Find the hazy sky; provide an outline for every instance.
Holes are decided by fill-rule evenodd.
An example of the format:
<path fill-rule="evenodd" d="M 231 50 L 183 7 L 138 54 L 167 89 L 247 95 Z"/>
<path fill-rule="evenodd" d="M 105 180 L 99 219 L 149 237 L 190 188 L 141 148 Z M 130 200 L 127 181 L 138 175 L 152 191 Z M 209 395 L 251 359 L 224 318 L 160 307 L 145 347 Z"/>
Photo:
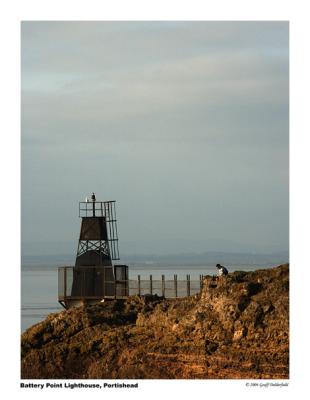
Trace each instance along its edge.
<path fill-rule="evenodd" d="M 289 190 L 288 184 L 289 122 L 289 58 L 287 22 L 22 22 L 22 119 L 21 123 L 22 161 L 22 246 L 24 254 L 43 253 L 71 253 L 76 251 L 79 232 L 78 203 L 94 190 L 99 200 L 116 200 L 121 254 L 200 252 L 210 250 L 260 252 L 288 250 Z"/>

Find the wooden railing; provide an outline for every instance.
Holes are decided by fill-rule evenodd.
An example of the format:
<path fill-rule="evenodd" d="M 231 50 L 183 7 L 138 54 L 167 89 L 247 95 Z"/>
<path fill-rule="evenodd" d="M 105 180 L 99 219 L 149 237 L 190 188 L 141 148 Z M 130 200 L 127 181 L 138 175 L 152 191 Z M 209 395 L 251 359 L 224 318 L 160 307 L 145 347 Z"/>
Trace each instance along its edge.
<path fill-rule="evenodd" d="M 178 279 L 178 275 L 174 275 L 173 279 L 166 279 L 164 274 L 162 275 L 160 280 L 154 279 L 151 274 L 148 279 L 141 279 L 139 274 L 136 280 L 129 280 L 129 295 L 144 295 L 148 294 L 161 296 L 167 298 L 171 298 L 186 297 L 200 292 L 202 285 L 202 274 L 198 280 L 191 280 L 190 275 L 186 275 L 186 279 Z"/>
<path fill-rule="evenodd" d="M 166 298 L 176 298 L 187 297 L 199 293 L 202 287 L 203 277 L 201 274 L 198 279 L 192 281 L 190 275 L 186 275 L 186 279 L 178 279 L 178 275 L 174 275 L 173 279 L 166 279 L 164 274 L 160 279 L 153 279 L 152 274 L 147 278 L 142 279 L 139 274 L 136 279 L 120 280 L 105 280 L 104 269 L 101 268 L 81 269 L 77 275 L 76 267 L 62 267 L 58 269 L 58 293 L 59 301 L 64 301 L 67 299 L 92 299 L 115 298 L 124 298 L 135 295 L 141 296 L 146 295 L 157 295 Z"/>

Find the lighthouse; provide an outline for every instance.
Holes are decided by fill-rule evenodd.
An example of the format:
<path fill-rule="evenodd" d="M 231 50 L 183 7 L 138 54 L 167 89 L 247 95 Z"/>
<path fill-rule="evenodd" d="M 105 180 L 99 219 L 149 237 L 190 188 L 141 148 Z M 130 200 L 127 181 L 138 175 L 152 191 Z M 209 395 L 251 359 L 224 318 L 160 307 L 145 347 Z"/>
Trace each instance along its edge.
<path fill-rule="evenodd" d="M 126 297 L 128 294 L 128 266 L 113 264 L 113 261 L 120 259 L 119 254 L 117 225 L 115 204 L 115 200 L 111 201 L 97 201 L 95 193 L 92 193 L 90 199 L 87 197 L 84 202 L 79 202 L 79 216 L 81 219 L 81 226 L 75 263 L 74 267 L 65 267 L 59 268 L 59 301 L 65 308 L 104 301 L 109 299 Z"/>

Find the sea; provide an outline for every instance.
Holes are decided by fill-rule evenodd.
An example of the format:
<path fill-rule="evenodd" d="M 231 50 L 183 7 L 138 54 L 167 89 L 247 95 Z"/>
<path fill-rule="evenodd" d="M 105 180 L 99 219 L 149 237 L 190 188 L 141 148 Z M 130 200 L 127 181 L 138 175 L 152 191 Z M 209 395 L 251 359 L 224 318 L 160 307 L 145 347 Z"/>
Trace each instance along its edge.
<path fill-rule="evenodd" d="M 22 264 L 21 269 L 21 332 L 45 319 L 48 314 L 59 312 L 63 310 L 62 306 L 58 303 L 58 267 L 64 265 L 73 265 L 68 263 L 63 264 L 60 259 L 45 264 L 37 261 L 30 263 Z M 142 279 L 148 279 L 151 274 L 154 280 L 161 280 L 161 276 L 164 275 L 166 279 L 173 279 L 173 275 L 177 275 L 179 280 L 186 279 L 186 275 L 190 274 L 191 280 L 199 280 L 200 275 L 216 275 L 217 271 L 215 264 L 211 265 L 166 265 L 147 261 L 143 264 L 129 264 L 129 279 L 137 279 L 139 274 Z M 253 271 L 259 269 L 273 267 L 280 264 L 269 264 L 256 265 L 251 264 L 229 265 L 225 264 L 230 273 L 237 270 L 244 271 Z"/>

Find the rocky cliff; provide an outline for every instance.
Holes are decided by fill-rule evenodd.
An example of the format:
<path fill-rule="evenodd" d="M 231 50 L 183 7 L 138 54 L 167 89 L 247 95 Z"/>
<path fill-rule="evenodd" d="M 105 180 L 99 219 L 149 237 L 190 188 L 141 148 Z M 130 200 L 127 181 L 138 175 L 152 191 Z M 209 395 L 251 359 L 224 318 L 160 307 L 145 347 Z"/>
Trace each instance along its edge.
<path fill-rule="evenodd" d="M 127 379 L 175 378 L 188 379 L 241 378 L 245 379 L 260 378 L 289 378 L 289 265 L 282 265 L 277 268 L 247 272 L 235 272 L 225 277 L 218 278 L 206 276 L 201 294 L 187 298 L 172 300 L 162 299 L 155 296 L 131 297 L 124 301 L 112 301 L 91 306 L 77 308 L 50 315 L 42 322 L 30 328 L 22 335 L 21 366 L 21 378 L 78 378 Z"/>

